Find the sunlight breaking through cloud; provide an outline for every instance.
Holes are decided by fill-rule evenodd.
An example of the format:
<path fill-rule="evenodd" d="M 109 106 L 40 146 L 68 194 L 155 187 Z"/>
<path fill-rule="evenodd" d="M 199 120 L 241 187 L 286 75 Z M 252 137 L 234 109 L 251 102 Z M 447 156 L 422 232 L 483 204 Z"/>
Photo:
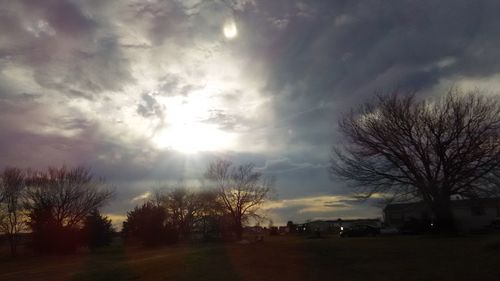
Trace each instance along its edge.
<path fill-rule="evenodd" d="M 328 196 L 344 196 L 351 191 L 341 182 L 329 179 L 327 170 L 331 145 L 340 142 L 336 124 L 340 114 L 374 97 L 377 92 L 398 88 L 417 90 L 425 97 L 440 95 L 450 85 L 483 89 L 491 96 L 499 95 L 500 80 L 498 23 L 500 5 L 499 1 L 421 1 L 416 5 L 400 1 L 312 1 L 292 0 L 286 5 L 267 0 L 189 1 L 174 0 L 156 1 L 125 0 L 121 1 L 3 1 L 0 23 L 0 166 L 45 167 L 49 165 L 88 165 L 118 186 L 117 193 L 121 203 L 112 202 L 113 213 L 125 212 L 133 198 L 148 191 L 150 181 L 200 180 L 207 163 L 215 157 L 226 157 L 237 163 L 254 162 L 261 172 L 277 176 L 276 191 L 283 200 L 273 201 L 275 214 L 283 219 L 297 215 L 298 219 L 331 215 L 355 216 L 379 210 L 357 206 L 325 205 Z"/>

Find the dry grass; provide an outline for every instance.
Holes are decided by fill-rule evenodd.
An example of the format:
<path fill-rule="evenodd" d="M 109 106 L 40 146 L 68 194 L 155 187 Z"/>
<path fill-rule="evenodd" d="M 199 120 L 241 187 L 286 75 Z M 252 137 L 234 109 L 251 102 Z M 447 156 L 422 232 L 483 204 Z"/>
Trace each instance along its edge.
<path fill-rule="evenodd" d="M 248 281 L 252 280 L 287 281 L 302 280 L 483 280 L 499 280 L 500 270 L 498 263 L 500 259 L 499 243 L 500 237 L 488 236 L 473 236 L 452 238 L 418 237 L 355 238 L 347 239 L 332 238 L 312 240 L 299 237 L 269 237 L 264 243 L 244 244 L 210 244 L 184 245 L 153 249 L 125 248 L 118 244 L 93 254 L 88 253 L 78 255 L 55 257 L 24 257 L 13 260 L 4 259 L 0 264 L 0 280 L 78 280 L 183 280 L 212 281 L 237 280 Z"/>

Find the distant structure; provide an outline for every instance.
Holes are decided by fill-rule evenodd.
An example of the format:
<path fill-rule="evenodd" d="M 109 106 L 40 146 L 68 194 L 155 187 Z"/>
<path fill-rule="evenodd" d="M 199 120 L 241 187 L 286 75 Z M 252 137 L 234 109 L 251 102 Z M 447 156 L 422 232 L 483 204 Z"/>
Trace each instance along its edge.
<path fill-rule="evenodd" d="M 310 232 L 333 233 L 339 233 L 342 227 L 348 228 L 354 225 L 369 225 L 380 228 L 382 224 L 381 220 L 379 218 L 357 219 L 344 219 L 346 220 L 340 219 L 334 220 L 317 220 L 311 221 L 301 224 L 296 225 L 296 230 L 294 231 L 299 233 L 306 232 Z"/>
<path fill-rule="evenodd" d="M 500 198 L 487 198 L 483 199 L 451 200 L 451 206 L 457 229 L 464 232 L 469 232 L 484 229 L 500 219 Z M 432 223 L 434 218 L 430 209 L 424 202 L 416 202 L 412 203 L 404 203 L 390 204 L 385 207 L 383 211 L 384 215 L 384 223 L 389 226 L 399 227 L 413 223 L 420 222 L 425 222 Z"/>

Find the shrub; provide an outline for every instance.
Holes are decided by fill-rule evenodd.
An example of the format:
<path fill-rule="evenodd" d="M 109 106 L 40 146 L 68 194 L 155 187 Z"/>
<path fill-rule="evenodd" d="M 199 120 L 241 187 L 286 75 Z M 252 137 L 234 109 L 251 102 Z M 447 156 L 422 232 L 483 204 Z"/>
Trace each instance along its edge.
<path fill-rule="evenodd" d="M 164 244 L 170 244 L 178 242 L 178 234 L 173 227 L 166 223 L 167 217 L 164 209 L 150 202 L 148 202 L 139 207 L 136 207 L 127 214 L 127 219 L 123 224 L 122 236 L 128 241 L 136 239 L 146 246 L 154 246 Z"/>
<path fill-rule="evenodd" d="M 82 231 L 84 241 L 90 249 L 94 249 L 100 247 L 106 246 L 111 244 L 114 234 L 115 233 L 110 219 L 101 215 L 98 210 L 94 210 L 86 217 L 84 221 L 84 225 Z"/>

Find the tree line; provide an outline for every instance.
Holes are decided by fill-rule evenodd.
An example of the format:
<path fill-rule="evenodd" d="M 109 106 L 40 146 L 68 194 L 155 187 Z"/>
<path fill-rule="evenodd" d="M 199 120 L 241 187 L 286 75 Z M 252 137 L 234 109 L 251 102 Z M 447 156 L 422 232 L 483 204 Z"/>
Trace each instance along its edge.
<path fill-rule="evenodd" d="M 73 252 L 81 245 L 87 245 L 91 247 L 102 244 L 109 240 L 112 232 L 110 220 L 100 215 L 98 210 L 112 199 L 113 193 L 103 180 L 95 178 L 89 169 L 81 167 L 71 168 L 64 166 L 59 168 L 51 167 L 45 170 L 25 170 L 14 167 L 7 167 L 0 173 L 0 231 L 4 233 L 9 243 L 11 253 L 14 257 L 17 252 L 17 247 L 22 233 L 31 233 L 30 245 L 33 250 L 40 253 L 62 253 Z M 98 224 L 102 224 L 106 229 L 97 237 L 92 234 Z"/>
<path fill-rule="evenodd" d="M 110 244 L 115 232 L 110 219 L 100 214 L 99 209 L 111 201 L 114 193 L 105 180 L 95 177 L 89 168 L 80 167 L 70 168 L 64 166 L 59 168 L 51 167 L 45 170 L 25 170 L 14 167 L 6 167 L 0 174 L 0 231 L 7 239 L 12 256 L 16 255 L 18 246 L 22 237 L 29 236 L 29 245 L 35 251 L 43 254 L 75 252 L 79 247 L 86 246 L 92 249 Z M 258 211 L 268 196 L 273 182 L 255 170 L 253 164 L 235 165 L 227 160 L 218 160 L 209 164 L 204 177 L 212 184 L 199 191 L 184 187 L 156 190 L 153 197 L 127 213 L 127 219 L 123 224 L 122 235 L 129 244 L 135 241 L 147 246 L 173 243 L 183 240 L 190 240 L 194 234 L 205 240 L 214 239 L 242 239 L 243 225 L 250 219 L 259 217 Z"/>
<path fill-rule="evenodd" d="M 146 202 L 127 213 L 127 218 L 123 225 L 122 233 L 126 241 L 137 241 L 145 245 L 153 245 L 174 243 L 180 240 L 190 240 L 195 235 L 200 239 L 206 240 L 221 239 L 232 239 L 241 240 L 243 233 L 243 226 L 250 219 L 257 219 L 261 218 L 258 211 L 268 196 L 273 184 L 273 179 L 263 177 L 261 173 L 255 171 L 253 163 L 236 166 L 228 160 L 218 160 L 210 163 L 205 173 L 205 178 L 211 182 L 210 188 L 197 191 L 183 187 L 159 190 L 155 192 L 153 197 Z"/>

